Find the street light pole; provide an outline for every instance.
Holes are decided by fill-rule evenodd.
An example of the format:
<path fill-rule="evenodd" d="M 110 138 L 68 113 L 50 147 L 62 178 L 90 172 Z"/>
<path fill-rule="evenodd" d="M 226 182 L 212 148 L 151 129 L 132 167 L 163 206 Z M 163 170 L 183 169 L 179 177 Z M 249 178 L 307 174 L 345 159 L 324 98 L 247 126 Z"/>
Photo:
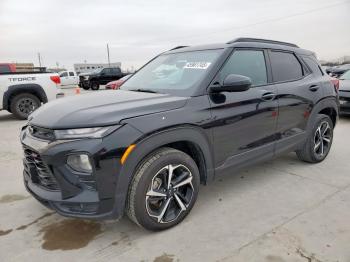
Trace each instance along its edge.
<path fill-rule="evenodd" d="M 107 50 L 108 60 L 108 64 L 110 68 L 110 57 L 109 46 L 107 42 Z"/>
<path fill-rule="evenodd" d="M 39 66 L 40 68 L 41 66 L 41 58 L 40 51 L 38 54 Z"/>

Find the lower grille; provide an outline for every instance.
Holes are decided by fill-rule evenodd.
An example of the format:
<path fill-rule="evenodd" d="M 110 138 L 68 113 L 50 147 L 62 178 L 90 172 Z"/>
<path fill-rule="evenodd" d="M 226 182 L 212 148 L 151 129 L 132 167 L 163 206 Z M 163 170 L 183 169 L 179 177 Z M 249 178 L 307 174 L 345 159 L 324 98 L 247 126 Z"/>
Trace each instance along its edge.
<path fill-rule="evenodd" d="M 33 150 L 23 145 L 24 155 L 24 171 L 26 175 L 30 178 L 33 183 L 38 185 L 48 190 L 53 191 L 59 191 L 59 186 L 49 167 L 41 160 L 40 154 Z"/>

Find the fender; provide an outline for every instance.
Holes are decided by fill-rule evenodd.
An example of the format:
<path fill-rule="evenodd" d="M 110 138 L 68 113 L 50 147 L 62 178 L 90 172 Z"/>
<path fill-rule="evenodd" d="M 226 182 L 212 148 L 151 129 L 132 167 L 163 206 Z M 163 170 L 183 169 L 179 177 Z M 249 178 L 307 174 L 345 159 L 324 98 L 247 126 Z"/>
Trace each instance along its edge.
<path fill-rule="evenodd" d="M 336 111 L 337 115 L 337 119 L 339 115 L 339 106 L 335 97 L 326 97 L 318 102 L 313 108 L 309 117 L 309 120 L 307 124 L 307 131 L 308 133 L 311 129 L 317 114 L 324 109 L 328 108 L 332 108 Z"/>
<path fill-rule="evenodd" d="M 128 189 L 135 171 L 139 164 L 140 160 L 156 149 L 164 145 L 175 142 L 186 141 L 196 144 L 202 150 L 206 168 L 206 180 L 209 181 L 214 179 L 214 171 L 212 150 L 208 141 L 203 131 L 199 127 L 185 126 L 173 128 L 154 133 L 137 141 L 136 146 L 122 167 L 120 171 L 116 189 L 115 202 L 113 212 L 115 214 L 123 214 L 128 194 Z"/>
<path fill-rule="evenodd" d="M 30 93 L 35 95 L 39 98 L 41 102 L 45 103 L 49 102 L 48 101 L 46 94 L 44 90 L 40 85 L 36 84 L 20 84 L 16 85 L 13 85 L 9 86 L 7 91 L 5 91 L 3 98 L 3 109 L 8 110 L 10 106 L 9 101 L 11 96 L 15 94 L 24 93 Z"/>

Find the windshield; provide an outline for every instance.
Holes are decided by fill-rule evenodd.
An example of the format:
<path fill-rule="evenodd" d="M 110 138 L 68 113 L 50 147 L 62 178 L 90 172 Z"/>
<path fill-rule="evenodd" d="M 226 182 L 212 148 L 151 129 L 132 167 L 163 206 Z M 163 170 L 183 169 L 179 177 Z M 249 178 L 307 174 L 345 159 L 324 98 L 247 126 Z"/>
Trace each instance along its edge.
<path fill-rule="evenodd" d="M 340 80 L 350 80 L 350 70 L 344 73 L 344 74 L 340 76 Z"/>
<path fill-rule="evenodd" d="M 104 68 L 100 68 L 96 69 L 90 72 L 93 74 L 97 74 L 101 72 Z"/>
<path fill-rule="evenodd" d="M 173 93 L 177 95 L 191 95 L 193 90 L 204 77 L 222 52 L 222 48 L 218 50 L 213 50 L 195 51 L 160 55 L 144 67 L 129 79 L 121 88 L 123 90 L 140 91 L 145 90 L 162 93 Z"/>

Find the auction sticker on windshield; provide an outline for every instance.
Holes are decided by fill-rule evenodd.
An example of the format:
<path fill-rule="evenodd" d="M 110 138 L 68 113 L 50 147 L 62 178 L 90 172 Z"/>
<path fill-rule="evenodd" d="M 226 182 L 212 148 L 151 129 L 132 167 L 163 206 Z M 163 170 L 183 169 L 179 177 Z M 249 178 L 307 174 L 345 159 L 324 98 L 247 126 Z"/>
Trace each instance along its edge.
<path fill-rule="evenodd" d="M 187 62 L 185 66 L 184 67 L 184 68 L 193 69 L 206 69 L 210 66 L 211 62 Z"/>

